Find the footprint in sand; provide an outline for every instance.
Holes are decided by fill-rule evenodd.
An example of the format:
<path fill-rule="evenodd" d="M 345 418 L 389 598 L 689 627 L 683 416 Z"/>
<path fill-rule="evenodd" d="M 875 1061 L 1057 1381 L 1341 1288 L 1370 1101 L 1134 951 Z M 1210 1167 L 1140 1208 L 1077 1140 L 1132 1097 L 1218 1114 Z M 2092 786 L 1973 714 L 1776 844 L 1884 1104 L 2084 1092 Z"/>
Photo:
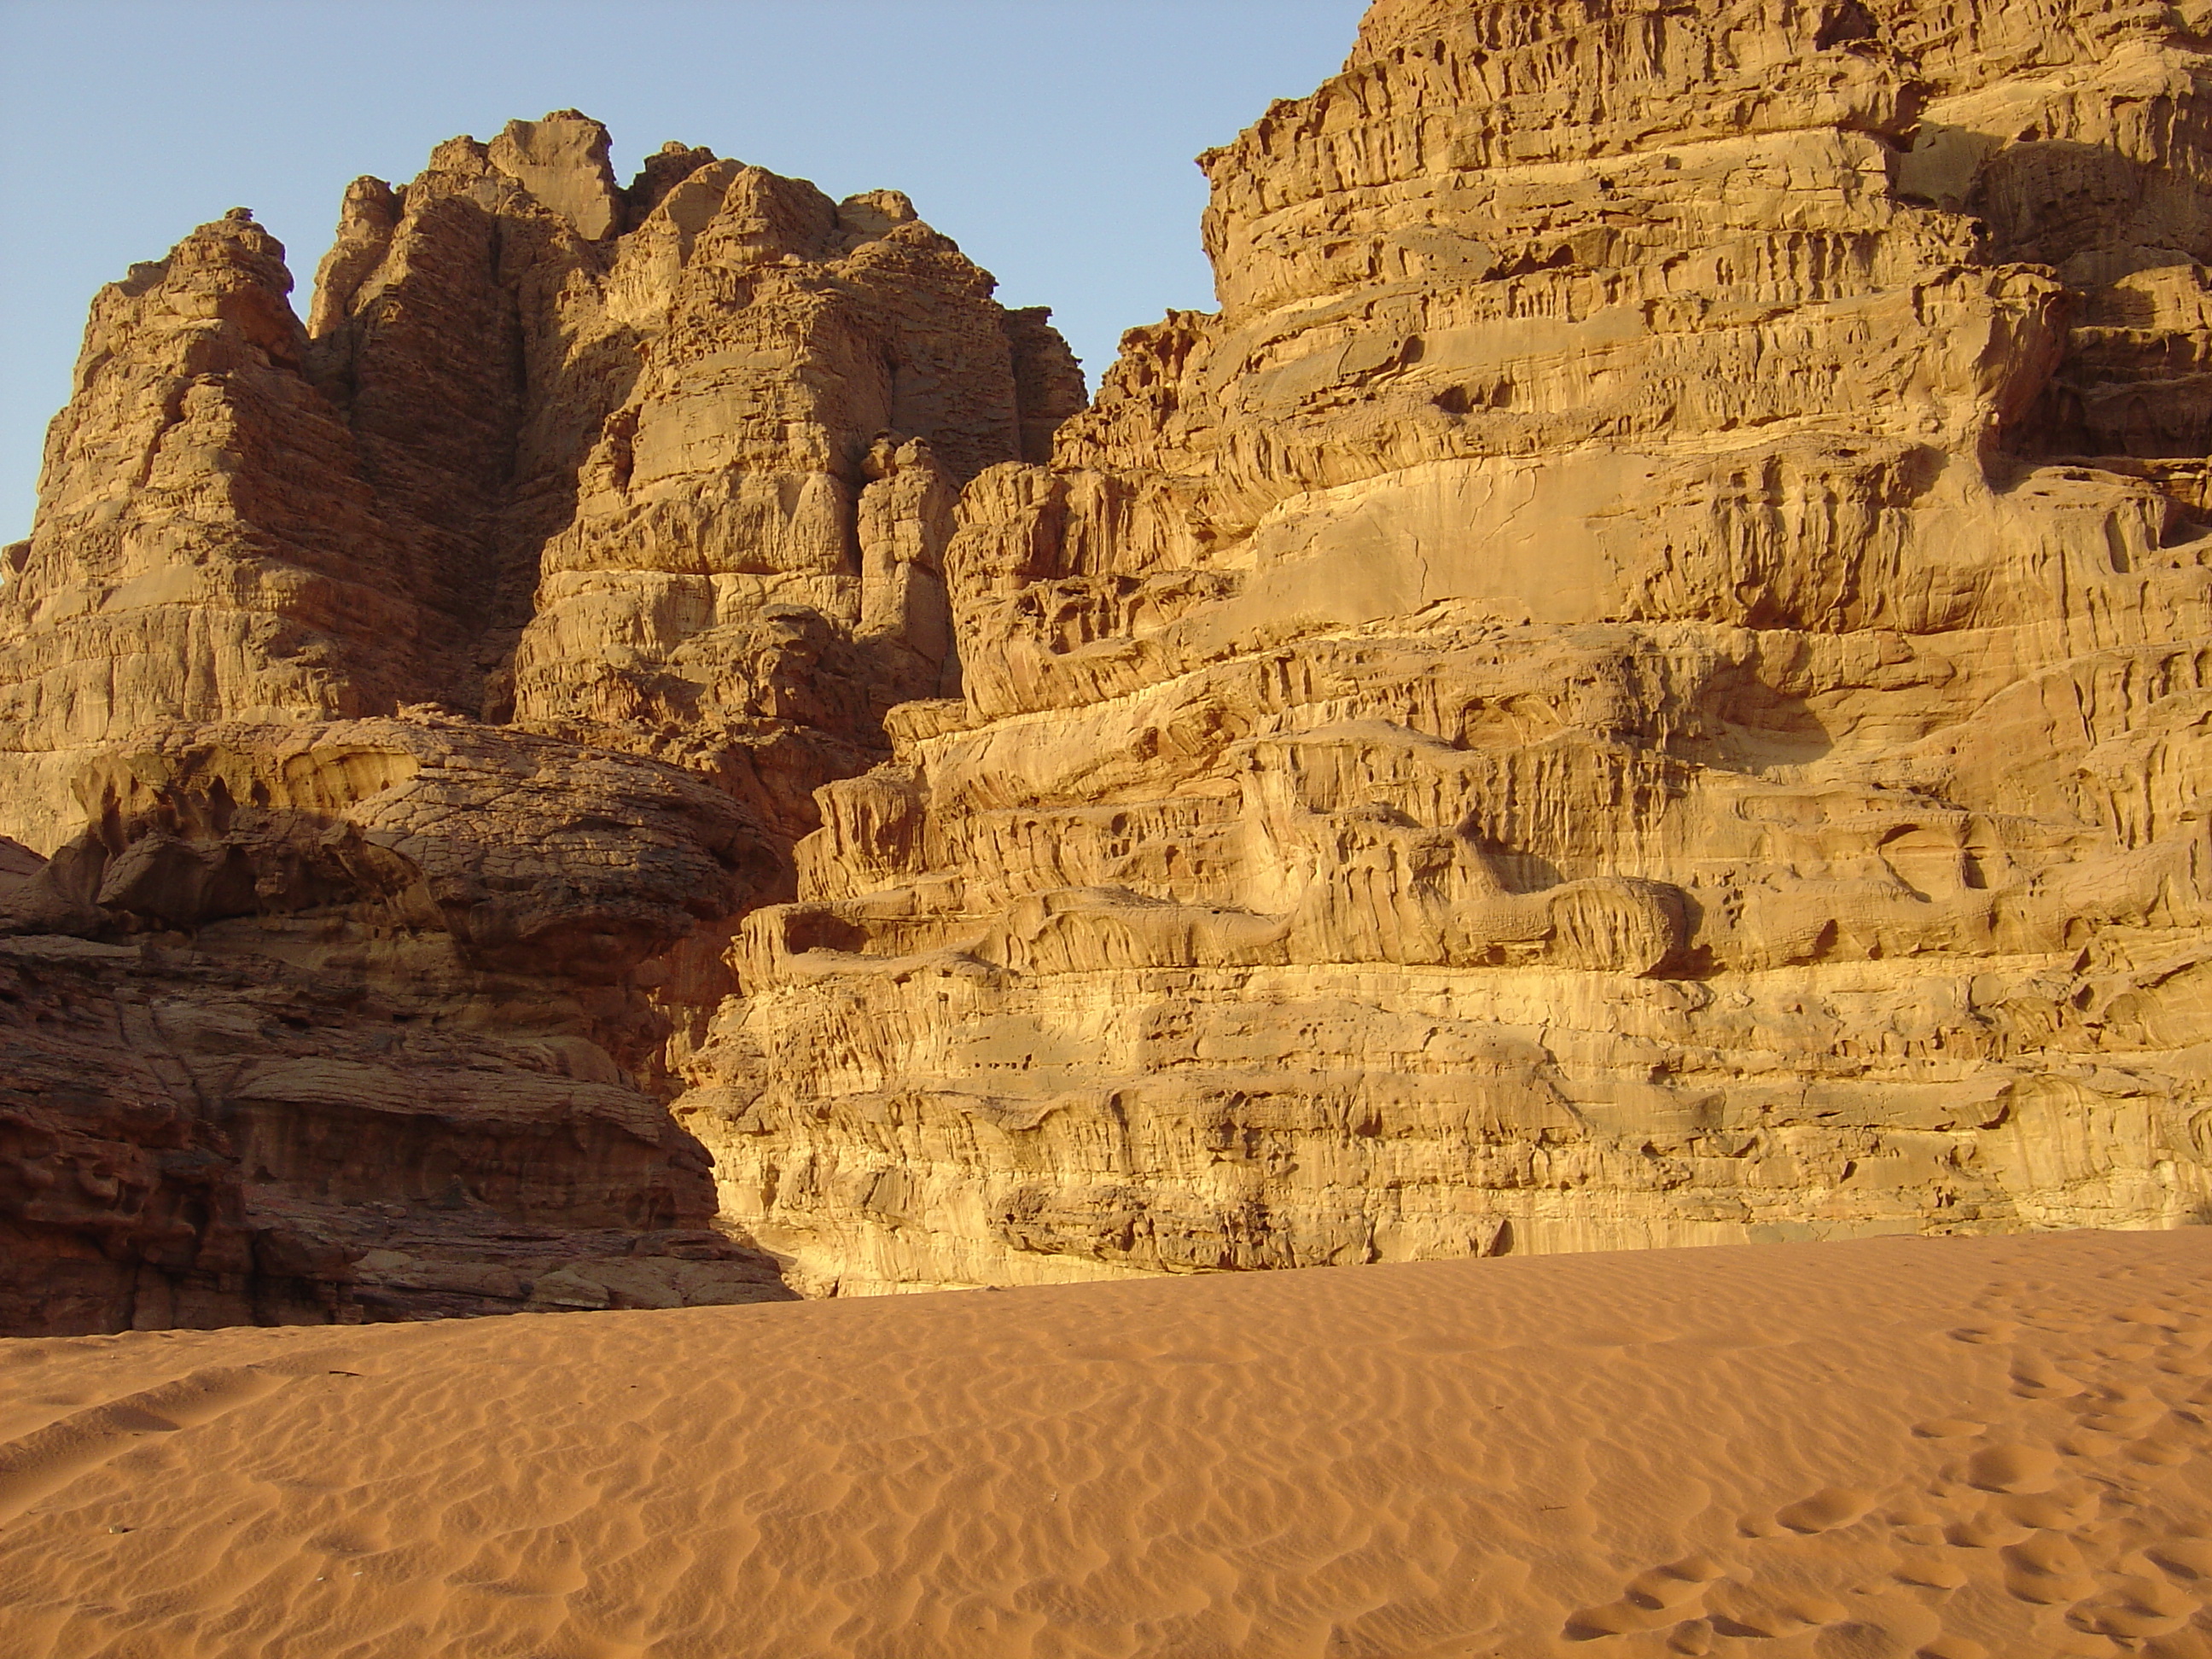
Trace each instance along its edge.
<path fill-rule="evenodd" d="M 2183 1629 L 2202 1608 L 2197 1599 L 2157 1580 L 2130 1576 L 2069 1609 L 2065 1622 L 2081 1631 L 2134 1642 L 2170 1635 Z"/>
<path fill-rule="evenodd" d="M 1753 1539 L 1776 1538 L 1789 1533 L 1814 1535 L 1856 1522 L 1872 1508 L 1873 1497 L 1851 1487 L 1831 1486 L 1784 1506 L 1769 1515 L 1755 1513 L 1741 1517 L 1736 1526 L 1740 1536 Z"/>
<path fill-rule="evenodd" d="M 2039 1530 L 2066 1532 L 2087 1526 L 2097 1517 L 2102 1504 L 2098 1489 L 2082 1481 L 2074 1481 L 2063 1484 L 2043 1494 L 2008 1496 L 1995 1507 L 2006 1517 L 2023 1526 Z"/>
<path fill-rule="evenodd" d="M 2204 1583 L 2212 1589 L 2212 1539 L 2185 1538 L 2158 1543 L 2145 1552 L 2148 1559 L 2164 1572 L 2186 1583 Z"/>
<path fill-rule="evenodd" d="M 2087 1408 L 2081 1419 L 2083 1425 L 2089 1430 L 2124 1438 L 2141 1437 L 2165 1420 L 2169 1412 L 2165 1403 L 2139 1387 L 2130 1387 L 2121 1390 L 2105 1390 L 2105 1397 Z"/>
<path fill-rule="evenodd" d="M 1784 1528 L 1802 1534 L 1821 1534 L 1854 1522 L 1867 1513 L 1874 1501 L 1871 1495 L 1854 1488 L 1831 1486 L 1777 1510 L 1774 1518 Z"/>
<path fill-rule="evenodd" d="M 2186 1316 L 2180 1312 L 2153 1304 L 2137 1304 L 2117 1311 L 2112 1317 L 2120 1322 L 2170 1329 L 2185 1322 Z"/>
<path fill-rule="evenodd" d="M 2197 1438 L 2181 1431 L 2163 1432 L 2129 1443 L 2122 1449 L 2123 1454 L 2130 1462 L 2149 1468 L 2178 1468 L 2189 1462 L 2198 1449 Z"/>
<path fill-rule="evenodd" d="M 2115 1452 L 2125 1443 L 2116 1436 L 2083 1428 L 2070 1431 L 2060 1437 L 2057 1448 L 2067 1455 L 2089 1459 L 2101 1458 Z"/>
<path fill-rule="evenodd" d="M 1948 1334 L 1953 1340 L 1972 1344 L 1983 1345 L 2008 1342 L 2015 1337 L 2020 1328 L 2019 1325 L 2005 1321 L 1991 1321 L 1980 1324 L 1954 1328 Z"/>
<path fill-rule="evenodd" d="M 1562 1633 L 1567 1640 L 1579 1642 L 1649 1632 L 1685 1620 L 1710 1587 L 1726 1575 L 1728 1566 L 1711 1556 L 1698 1554 L 1668 1563 L 1636 1576 L 1616 1602 L 1578 1611 L 1569 1619 Z"/>
<path fill-rule="evenodd" d="M 2071 1539 L 2062 1534 L 2038 1534 L 2000 1551 L 2005 1590 L 2016 1599 L 2041 1605 L 2066 1605 L 2095 1595 L 2099 1587 L 2080 1551 Z"/>
<path fill-rule="evenodd" d="M 1570 1616 L 1562 1629 L 1562 1637 L 1569 1642 L 1580 1643 L 1650 1632 L 1671 1622 L 1666 1618 L 1623 1601 L 1580 1610 Z"/>
<path fill-rule="evenodd" d="M 2086 1391 L 2083 1383 L 2061 1371 L 2051 1359 L 2039 1351 L 2028 1350 L 2015 1355 L 2010 1371 L 2015 1395 L 2024 1398 L 2038 1400 L 2079 1395 Z"/>
<path fill-rule="evenodd" d="M 1632 1580 L 1625 1594 L 1625 1600 L 1650 1610 L 1670 1610 L 1678 1608 L 1700 1597 L 1707 1586 L 1724 1577 L 1726 1566 L 1708 1555 L 1695 1555 L 1652 1569 Z"/>
<path fill-rule="evenodd" d="M 2009 1493 L 2047 1492 L 2057 1481 L 2060 1462 L 2057 1453 L 2048 1448 L 2019 1443 L 2000 1443 L 1976 1450 L 1966 1461 L 1963 1473 L 1965 1483 L 1983 1491 Z"/>
<path fill-rule="evenodd" d="M 1881 1518 L 1890 1528 L 1897 1542 L 1903 1546 L 1932 1547 L 1948 1543 L 1943 1528 L 1950 1518 L 1945 1512 L 1914 1504 L 1905 1504 L 1887 1511 Z"/>
<path fill-rule="evenodd" d="M 1986 1425 L 1979 1422 L 1961 1419 L 1935 1419 L 1914 1425 L 1912 1433 L 1917 1437 L 1925 1438 L 1948 1438 L 1973 1437 L 1984 1431 Z"/>
<path fill-rule="evenodd" d="M 2172 1342 L 2160 1348 L 2157 1353 L 2157 1369 L 2164 1374 L 2188 1378 L 2212 1376 L 2212 1353 L 2209 1353 L 2202 1339 L 2188 1342 Z"/>
<path fill-rule="evenodd" d="M 1964 1516 L 1952 1522 L 1945 1530 L 1945 1540 L 1958 1547 L 1980 1549 L 2000 1548 L 2021 1542 L 2033 1535 L 2033 1528 L 2023 1527 L 1993 1504 L 1971 1516 Z"/>
<path fill-rule="evenodd" d="M 1899 1582 L 1906 1584 L 1946 1591 L 1958 1589 L 1968 1582 L 1969 1575 L 1955 1563 L 1940 1557 L 1911 1558 L 1900 1564 L 1892 1575 Z"/>
<path fill-rule="evenodd" d="M 1757 1640 L 1780 1639 L 1846 1620 L 1850 1614 L 1844 1607 L 1825 1597 L 1804 1593 L 1775 1595 L 1756 1587 L 1740 1586 L 1731 1583 L 1721 1587 L 1726 1593 L 1714 1595 L 1713 1629 L 1719 1634 Z"/>

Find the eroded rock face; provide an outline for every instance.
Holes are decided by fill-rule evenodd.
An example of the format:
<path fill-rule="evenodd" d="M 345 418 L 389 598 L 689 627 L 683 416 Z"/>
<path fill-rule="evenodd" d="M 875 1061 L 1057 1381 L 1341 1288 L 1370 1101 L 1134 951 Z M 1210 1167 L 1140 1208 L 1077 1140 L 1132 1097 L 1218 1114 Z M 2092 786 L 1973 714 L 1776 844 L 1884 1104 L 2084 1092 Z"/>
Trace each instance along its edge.
<path fill-rule="evenodd" d="M 1516 3 L 1381 0 L 1344 74 L 1206 158 L 1220 309 L 1133 332 L 1091 410 L 1066 348 L 888 191 L 847 199 L 677 144 L 619 186 L 602 128 L 571 111 L 442 146 L 408 186 L 356 183 L 304 331 L 289 317 L 280 249 L 237 215 L 102 295 L 31 539 L 0 589 L 0 1224 L 11 1228 L 0 1321 L 34 1329 L 720 1298 L 837 1291 L 1866 1232 L 2167 1225 L 2212 1218 L 2204 719 L 2212 695 L 2212 12 L 2086 0 Z"/>
<path fill-rule="evenodd" d="M 239 209 L 96 300 L 72 402 L 53 424 L 35 530 L 0 587 L 0 832 L 47 851 L 73 834 L 70 784 L 84 757 L 151 722 L 383 715 L 413 702 L 716 768 L 763 817 L 812 828 L 811 789 L 882 757 L 884 710 L 955 681 L 940 560 L 957 487 L 986 467 L 1035 455 L 1083 398 L 1079 369 L 1041 314 L 997 307 L 989 278 L 892 191 L 832 203 L 809 185 L 679 145 L 665 146 L 626 191 L 615 185 L 604 127 L 572 110 L 439 146 L 424 173 L 400 190 L 367 178 L 351 186 L 303 329 L 289 310 L 283 249 Z M 867 529 L 909 509 L 928 519 L 911 535 Z"/>
<path fill-rule="evenodd" d="M 988 465 L 1012 460 L 1083 402 L 1079 373 L 1055 334 L 990 301 L 991 281 L 890 191 L 834 203 L 808 185 L 709 157 L 671 186 L 631 236 L 606 288 L 607 316 L 653 341 L 642 369 L 585 461 L 574 521 L 545 547 L 535 611 L 514 660 L 514 709 L 520 720 L 596 741 L 641 746 L 708 773 L 797 835 L 813 826 L 811 788 L 861 769 L 890 706 L 958 685 L 942 563 L 959 487 Z"/>
<path fill-rule="evenodd" d="M 993 304 L 990 279 L 890 191 L 832 204 L 809 185 L 671 144 L 622 189 L 600 125 L 571 110 L 441 146 L 412 184 L 355 183 L 304 328 L 289 308 L 283 249 L 239 209 L 97 298 L 71 403 L 53 424 L 34 532 L 0 571 L 0 1333 L 720 1302 L 788 1295 L 770 1259 L 718 1231 L 708 1157 L 669 1116 L 670 1058 L 735 986 L 723 956 L 738 916 L 792 890 L 791 843 L 815 825 L 814 787 L 885 757 L 884 711 L 957 681 L 943 566 L 960 483 L 986 467 L 1044 454 L 1058 419 L 1082 404 L 1080 373 L 1042 316 Z"/>
<path fill-rule="evenodd" d="M 648 996 L 694 927 L 742 907 L 773 876 L 775 850 L 726 795 L 659 763 L 461 723 L 417 719 L 288 726 L 191 725 L 151 732 L 85 774 L 87 829 L 46 861 L 15 848 L 0 877 L 0 1328 L 20 1333 L 741 1300 L 785 1295 L 773 1263 L 718 1235 L 707 1156 L 666 1115 L 659 1054 L 668 1025 Z"/>
<path fill-rule="evenodd" d="M 368 484 L 357 476 L 352 434 L 306 379 L 307 336 L 289 307 L 282 247 L 239 209 L 101 292 L 94 304 L 72 400 L 50 429 L 33 537 L 10 551 L 0 599 L 0 831 L 49 851 L 76 829 L 70 781 L 80 756 L 151 720 L 318 718 L 389 711 L 419 667 L 426 618 Z"/>
<path fill-rule="evenodd" d="M 2209 651 L 2212 65 L 2204 7 L 1876 0 L 1678 6 L 1381 0 L 1343 76 L 1206 158 L 1221 310 L 1140 331 L 1046 464 L 992 468 L 967 487 L 945 561 L 965 696 L 898 710 L 893 763 L 822 791 L 823 828 L 800 846 L 800 901 L 751 916 L 739 942 L 745 994 L 718 1016 L 676 1111 L 715 1152 L 725 1211 L 817 1287 L 853 1290 L 1863 1232 L 2163 1224 L 2212 1218 L 2203 732 Z"/>

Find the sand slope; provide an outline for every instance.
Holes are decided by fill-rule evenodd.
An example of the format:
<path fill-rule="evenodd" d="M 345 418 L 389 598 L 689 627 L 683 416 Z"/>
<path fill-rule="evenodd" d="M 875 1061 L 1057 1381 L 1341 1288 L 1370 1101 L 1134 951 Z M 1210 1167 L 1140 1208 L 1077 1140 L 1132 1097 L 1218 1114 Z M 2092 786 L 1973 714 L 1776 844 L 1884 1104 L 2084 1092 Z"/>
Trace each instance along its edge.
<path fill-rule="evenodd" d="M 1673 1653 L 1875 1659 L 1883 1655 L 2212 1654 L 2212 1230 L 2155 1234 L 1871 1242 L 1429 1264 L 812 1304 L 512 1318 L 404 1327 L 167 1333 L 0 1344 L 0 1649 L 8 1655 L 295 1656 L 1152 1656 L 1385 1659 Z"/>

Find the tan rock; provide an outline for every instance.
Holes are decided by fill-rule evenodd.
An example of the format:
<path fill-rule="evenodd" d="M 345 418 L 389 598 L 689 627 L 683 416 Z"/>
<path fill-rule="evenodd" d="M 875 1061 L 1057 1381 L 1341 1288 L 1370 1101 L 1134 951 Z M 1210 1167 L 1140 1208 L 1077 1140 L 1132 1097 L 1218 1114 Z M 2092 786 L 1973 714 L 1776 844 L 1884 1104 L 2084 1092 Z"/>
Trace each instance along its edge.
<path fill-rule="evenodd" d="M 242 221 L 212 227 L 101 300 L 35 531 L 0 594 L 1 881 L 23 1085 L 7 1208 L 28 1274 L 0 1317 L 61 1323 L 646 1304 L 755 1293 L 768 1250 L 796 1288 L 849 1291 L 1734 1240 L 2188 1223 L 2212 1218 L 2203 720 L 2212 687 L 2212 198 L 2203 188 L 2211 16 L 2112 0 L 1830 0 L 1805 7 L 1381 0 L 1343 74 L 1204 159 L 1220 308 L 1133 332 L 1091 410 L 1066 346 L 890 191 L 848 198 L 676 144 L 617 189 L 599 127 L 570 111 L 444 147 L 404 189 L 356 183 L 302 335 L 274 245 Z M 114 1084 L 78 1088 L 53 1035 L 78 1010 Z M 482 1178 L 434 1218 L 456 1158 Z"/>
<path fill-rule="evenodd" d="M 581 472 L 574 520 L 544 547 L 534 613 L 514 659 L 515 714 L 526 723 L 665 755 L 710 773 L 799 835 L 813 826 L 812 788 L 862 768 L 890 706 L 956 684 L 941 566 L 957 488 L 987 465 L 1022 459 L 1084 402 L 1079 371 L 1040 316 L 1006 312 L 989 299 L 992 282 L 891 191 L 834 203 L 806 184 L 710 157 L 667 188 L 623 243 L 604 286 L 604 316 L 643 350 L 626 401 L 610 412 Z"/>
<path fill-rule="evenodd" d="M 968 488 L 945 562 L 966 702 L 894 716 L 895 763 L 823 791 L 823 828 L 799 848 L 800 898 L 744 924 L 739 1000 L 718 1016 L 677 1113 L 715 1150 L 726 1213 L 792 1262 L 795 1282 L 845 1291 L 1878 1231 L 2166 1225 L 2212 1217 L 2212 1124 L 2191 985 L 2212 943 L 2194 747 L 2211 625 L 2204 321 L 2212 220 L 2199 139 L 2212 64 L 2179 14 L 2112 3 L 1553 8 L 1382 0 L 1341 76 L 1212 154 L 1206 234 L 1224 309 L 1140 331 L 1046 465 L 990 470 Z"/>
<path fill-rule="evenodd" d="M 586 241 L 600 241 L 623 228 L 624 201 L 609 161 L 610 137 L 604 127 L 575 110 L 556 112 L 539 122 L 510 121 L 486 151 L 490 165 L 518 181 L 537 201 L 560 216 Z"/>
<path fill-rule="evenodd" d="M 351 434 L 304 376 L 307 338 L 289 307 L 282 247 L 239 209 L 95 299 L 71 402 L 50 430 L 37 520 L 0 597 L 0 830 L 48 851 L 76 827 L 67 783 L 76 755 L 149 722 L 179 720 L 330 718 L 389 709 L 416 665 L 426 623 L 408 583 L 390 579 L 404 566 L 356 471 Z"/>
<path fill-rule="evenodd" d="M 282 249 L 239 210 L 98 298 L 72 403 L 54 424 L 33 538 L 8 550 L 0 602 L 0 1332 L 744 1301 L 787 1294 L 769 1259 L 717 1233 L 708 1158 L 667 1115 L 669 1061 L 734 983 L 719 957 L 739 914 L 790 890 L 790 842 L 813 824 L 812 789 L 886 755 L 885 710 L 957 682 L 942 562 L 962 479 L 1047 447 L 1052 424 L 1081 403 L 1080 374 L 1040 313 L 1001 311 L 985 275 L 890 191 L 832 204 L 808 185 L 672 145 L 620 191 L 598 124 L 567 111 L 440 148 L 410 185 L 356 181 L 304 331 L 289 307 Z"/>
<path fill-rule="evenodd" d="M 371 178 L 350 186 L 303 333 L 287 306 L 283 249 L 240 211 L 100 296 L 71 404 L 55 423 L 36 527 L 0 598 L 0 830 L 48 850 L 69 835 L 69 782 L 82 756 L 148 723 L 186 720 L 355 717 L 425 702 L 723 768 L 759 811 L 811 829 L 812 788 L 883 756 L 882 714 L 895 702 L 940 689 L 948 645 L 938 571 L 950 506 L 910 479 L 897 499 L 928 500 L 929 531 L 872 579 L 859 522 L 880 441 L 909 470 L 937 464 L 954 487 L 985 466 L 1044 453 L 1054 426 L 1083 404 L 1079 371 L 1040 312 L 1008 313 L 988 299 L 993 282 L 890 191 L 833 204 L 810 185 L 672 144 L 623 191 L 608 170 L 605 129 L 572 110 L 439 146 L 425 173 L 399 191 Z"/>

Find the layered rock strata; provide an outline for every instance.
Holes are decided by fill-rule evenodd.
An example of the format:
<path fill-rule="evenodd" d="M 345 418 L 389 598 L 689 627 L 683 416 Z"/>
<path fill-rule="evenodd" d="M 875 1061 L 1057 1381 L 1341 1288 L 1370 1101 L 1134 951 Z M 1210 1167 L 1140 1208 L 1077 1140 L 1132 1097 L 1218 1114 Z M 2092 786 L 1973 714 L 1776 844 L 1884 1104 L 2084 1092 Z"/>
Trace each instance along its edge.
<path fill-rule="evenodd" d="M 100 296 L 36 523 L 0 586 L 0 1322 L 40 1330 L 747 1297 L 908 1288 L 1723 1240 L 2212 1220 L 2211 936 L 2200 751 L 2212 654 L 2212 12 L 2190 3 L 1380 0 L 1343 75 L 1205 158 L 1220 308 L 1133 332 L 1090 411 L 1066 348 L 890 191 L 847 199 L 676 144 L 619 185 L 601 128 L 569 111 L 442 147 L 407 187 L 357 182 L 302 328 L 277 246 L 240 212 Z"/>
<path fill-rule="evenodd" d="M 993 282 L 890 191 L 833 203 L 809 185 L 672 144 L 619 190 L 598 123 L 563 111 L 483 143 L 452 139 L 404 188 L 364 178 L 351 187 L 304 327 L 289 309 L 283 248 L 239 209 L 96 299 L 71 402 L 52 425 L 33 538 L 10 551 L 0 601 L 0 832 L 47 851 L 73 833 L 70 782 L 83 757 L 152 722 L 356 718 L 417 703 L 717 767 L 763 817 L 811 827 L 811 789 L 882 754 L 884 709 L 946 684 L 949 635 L 939 560 L 957 488 L 984 466 L 1036 456 L 1055 423 L 1082 404 L 1080 371 L 1040 313 L 1008 313 L 989 299 Z"/>
<path fill-rule="evenodd" d="M 799 846 L 800 899 L 752 915 L 739 942 L 744 996 L 721 1011 L 676 1112 L 715 1152 L 725 1212 L 813 1289 L 877 1289 L 1882 1231 L 2163 1225 L 2212 1218 L 2212 930 L 2203 777 L 2211 650 L 2212 19 L 2202 6 L 1833 0 L 1808 5 L 1379 0 L 1343 75 L 1205 158 L 1220 309 L 1141 330 L 1046 463 L 994 467 L 968 486 L 945 558 L 964 695 L 896 711 L 892 763 L 821 791 L 823 828 Z"/>
<path fill-rule="evenodd" d="M 416 1316 L 567 1306 L 672 1305 L 786 1296 L 773 1263 L 717 1234 L 708 1158 L 666 1115 L 658 1050 L 665 1029 L 643 986 L 668 980 L 672 946 L 757 893 L 775 861 L 758 830 L 721 793 L 656 763 L 453 722 L 423 720 L 173 726 L 106 757 L 83 779 L 88 828 L 46 861 L 14 846 L 0 888 L 0 1329 L 26 1332 Z"/>
<path fill-rule="evenodd" d="M 739 1301 L 788 1294 L 769 1258 L 718 1231 L 708 1157 L 667 1115 L 669 1038 L 701 1025 L 734 983 L 720 957 L 738 915 L 792 890 L 791 842 L 814 825 L 813 788 L 885 757 L 884 712 L 958 682 L 941 564 L 959 485 L 987 466 L 1038 458 L 1084 393 L 1079 370 L 1041 313 L 1000 309 L 988 277 L 888 191 L 834 204 L 808 185 L 672 144 L 621 189 L 599 124 L 568 111 L 441 147 L 412 184 L 355 183 L 304 326 L 290 308 L 283 249 L 240 209 L 97 297 L 71 402 L 52 425 L 33 538 L 7 551 L 0 623 L 0 1333 Z"/>

